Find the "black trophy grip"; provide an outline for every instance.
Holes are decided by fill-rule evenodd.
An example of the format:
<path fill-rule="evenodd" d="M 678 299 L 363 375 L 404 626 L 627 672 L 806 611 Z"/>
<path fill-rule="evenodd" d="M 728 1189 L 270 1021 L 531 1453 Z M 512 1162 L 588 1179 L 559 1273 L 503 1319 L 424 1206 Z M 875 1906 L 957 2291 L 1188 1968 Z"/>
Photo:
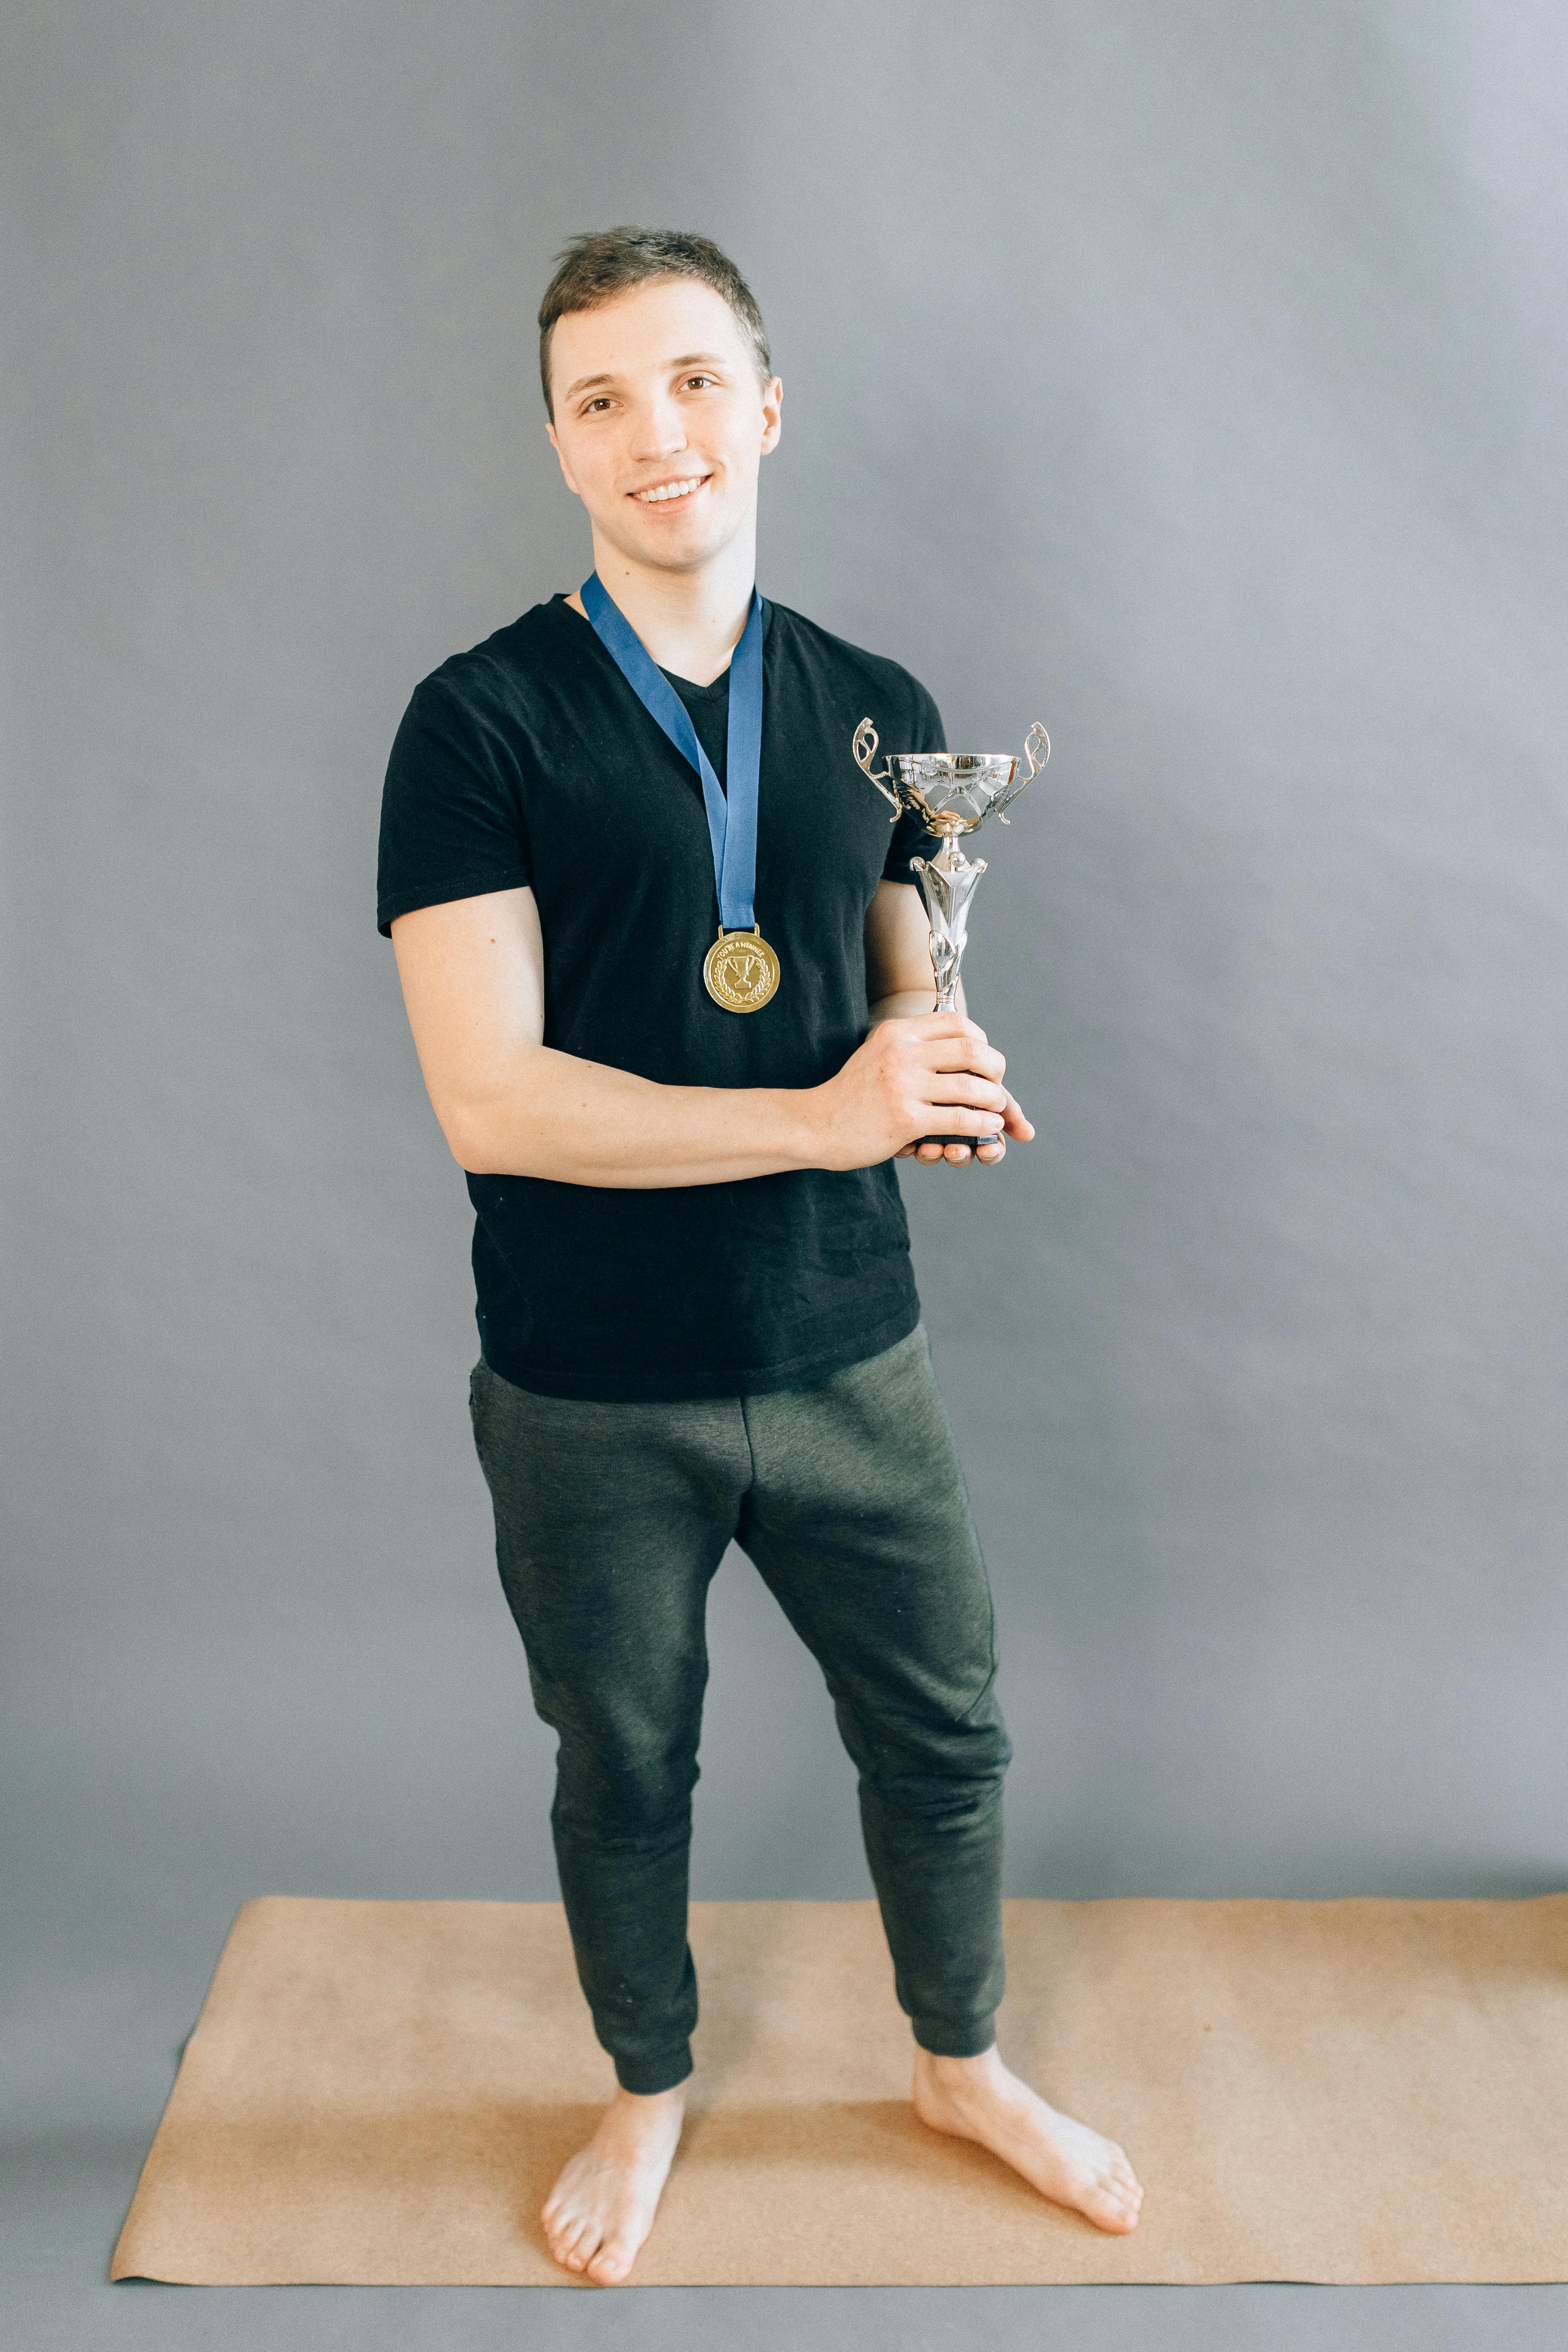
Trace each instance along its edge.
<path fill-rule="evenodd" d="M 929 1135 L 916 1139 L 915 1150 L 924 1144 L 939 1144 L 944 1147 L 954 1145 L 967 1146 L 973 1152 L 977 1147 L 991 1142 L 1005 1143 L 1008 1139 L 1004 1130 L 994 1134 L 964 1135 Z"/>

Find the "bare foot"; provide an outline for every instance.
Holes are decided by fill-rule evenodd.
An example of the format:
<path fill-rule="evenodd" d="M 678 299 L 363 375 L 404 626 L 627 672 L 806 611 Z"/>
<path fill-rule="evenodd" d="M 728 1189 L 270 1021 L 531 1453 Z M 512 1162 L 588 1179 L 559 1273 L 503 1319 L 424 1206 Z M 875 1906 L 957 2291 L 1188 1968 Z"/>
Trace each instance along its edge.
<path fill-rule="evenodd" d="M 976 2141 L 1007 2162 L 1048 2200 L 1079 2210 L 1103 2231 L 1126 2234 L 1137 2226 L 1142 2192 L 1121 2147 L 1051 2107 L 1004 2065 L 995 2048 L 972 2058 L 942 2058 L 917 2047 L 912 2095 L 916 2114 L 931 2129 Z"/>
<path fill-rule="evenodd" d="M 646 2097 L 619 2089 L 589 2144 L 568 2160 L 541 2212 L 550 2252 L 558 2263 L 603 2285 L 618 2284 L 629 2274 L 636 2256 L 651 2231 L 661 2193 L 680 2137 L 688 2088 L 684 2082 L 671 2090 Z"/>

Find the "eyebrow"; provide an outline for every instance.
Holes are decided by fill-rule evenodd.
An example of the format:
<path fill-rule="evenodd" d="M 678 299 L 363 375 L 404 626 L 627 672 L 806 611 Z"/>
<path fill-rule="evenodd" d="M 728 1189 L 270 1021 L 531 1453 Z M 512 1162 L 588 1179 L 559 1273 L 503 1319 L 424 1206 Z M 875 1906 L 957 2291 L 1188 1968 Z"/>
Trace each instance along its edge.
<path fill-rule="evenodd" d="M 602 373 L 575 380 L 562 397 L 568 402 L 585 391 L 616 383 L 619 380 L 614 373 Z M 700 364 L 713 367 L 721 367 L 726 363 L 721 355 L 705 352 L 692 352 L 675 358 L 665 364 L 672 372 Z"/>

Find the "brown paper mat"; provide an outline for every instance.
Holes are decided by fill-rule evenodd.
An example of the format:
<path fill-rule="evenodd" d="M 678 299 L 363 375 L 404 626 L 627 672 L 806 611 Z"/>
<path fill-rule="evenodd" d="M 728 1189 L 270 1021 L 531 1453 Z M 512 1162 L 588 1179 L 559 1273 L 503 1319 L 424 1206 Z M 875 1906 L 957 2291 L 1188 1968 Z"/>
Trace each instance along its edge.
<path fill-rule="evenodd" d="M 1006 1906 L 1010 1986 L 999 2033 L 1004 2054 L 1054 2101 L 1125 2143 L 1148 2192 L 1140 2231 L 1115 2240 L 1041 2200 L 985 2153 L 925 2132 L 909 2109 L 910 2042 L 871 1904 L 698 1904 L 691 1923 L 704 2002 L 690 2121 L 655 2231 L 634 2273 L 637 2284 L 1552 2281 L 1568 2277 L 1568 1895 L 1518 1902 L 1015 1902 Z M 194 2283 L 568 2284 L 544 2252 L 536 2214 L 558 2167 L 589 2131 L 613 2080 L 589 2029 L 558 1906 L 266 1898 L 240 1911 L 165 2112 L 114 2256 L 112 2274 Z"/>

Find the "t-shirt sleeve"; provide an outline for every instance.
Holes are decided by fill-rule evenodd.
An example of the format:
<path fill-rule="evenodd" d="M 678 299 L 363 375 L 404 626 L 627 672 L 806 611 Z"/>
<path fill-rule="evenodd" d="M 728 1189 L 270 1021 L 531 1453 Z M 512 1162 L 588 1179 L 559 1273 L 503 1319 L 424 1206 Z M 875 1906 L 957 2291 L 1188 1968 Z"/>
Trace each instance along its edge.
<path fill-rule="evenodd" d="M 942 842 L 925 828 L 917 815 L 901 814 L 892 831 L 882 878 L 914 886 L 919 878 L 910 871 L 910 860 L 916 856 L 930 859 L 938 856 Z M 909 738 L 895 747 L 900 751 L 942 751 L 947 749 L 943 725 L 937 705 L 927 690 L 911 678 L 912 692 Z"/>
<path fill-rule="evenodd" d="M 378 856 L 377 922 L 384 936 L 396 917 L 422 907 L 525 886 L 531 877 L 518 761 L 497 729 L 437 676 L 417 688 L 395 739 L 384 787 Z"/>

